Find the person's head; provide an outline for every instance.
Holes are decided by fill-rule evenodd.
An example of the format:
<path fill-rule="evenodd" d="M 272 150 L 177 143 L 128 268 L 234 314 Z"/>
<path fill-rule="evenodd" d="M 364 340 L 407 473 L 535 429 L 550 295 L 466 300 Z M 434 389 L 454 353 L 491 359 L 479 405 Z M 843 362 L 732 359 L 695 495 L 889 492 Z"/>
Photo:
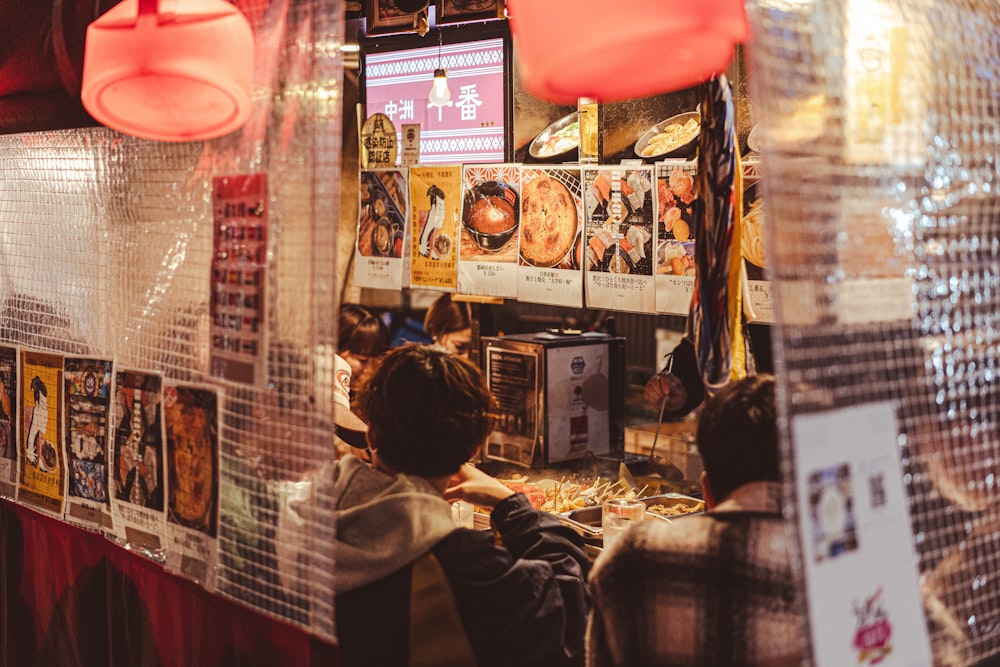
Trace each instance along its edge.
<path fill-rule="evenodd" d="M 772 375 L 760 374 L 732 382 L 704 403 L 698 420 L 697 441 L 707 479 L 706 500 L 710 494 L 716 503 L 723 501 L 738 487 L 754 481 L 778 481 L 780 476 L 774 383 Z"/>
<path fill-rule="evenodd" d="M 390 331 L 382 319 L 358 304 L 344 304 L 340 307 L 338 321 L 338 353 L 349 364 L 355 377 L 360 377 L 372 360 L 385 352 L 390 342 Z"/>
<path fill-rule="evenodd" d="M 495 402 L 479 369 L 469 361 L 435 346 L 409 344 L 393 350 L 376 362 L 369 380 L 361 390 L 359 397 L 359 414 L 368 425 L 368 443 L 379 459 L 395 471 L 429 478 L 452 475 L 479 450 L 492 430 Z"/>
<path fill-rule="evenodd" d="M 434 301 L 428 309 L 424 321 L 424 329 L 435 343 L 455 354 L 468 358 L 472 342 L 471 313 L 471 308 L 467 302 L 460 302 L 452 300 L 450 293 L 444 293 Z"/>

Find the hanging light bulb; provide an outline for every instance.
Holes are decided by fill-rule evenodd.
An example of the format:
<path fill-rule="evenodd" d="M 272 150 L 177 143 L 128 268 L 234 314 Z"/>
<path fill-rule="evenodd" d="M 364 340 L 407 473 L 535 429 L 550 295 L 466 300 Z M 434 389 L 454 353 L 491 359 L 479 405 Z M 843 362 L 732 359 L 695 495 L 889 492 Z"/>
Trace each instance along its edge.
<path fill-rule="evenodd" d="M 434 78 L 428 99 L 431 104 L 440 107 L 447 105 L 451 100 L 451 94 L 448 85 L 446 70 L 438 67 L 435 71 Z"/>
<path fill-rule="evenodd" d="M 428 97 L 428 108 L 437 106 L 439 123 L 442 119 L 442 108 L 445 106 L 452 106 L 451 93 L 448 84 L 446 71 L 441 65 L 441 52 L 442 36 L 439 30 L 439 48 L 438 67 L 435 69 L 433 82 Z"/>

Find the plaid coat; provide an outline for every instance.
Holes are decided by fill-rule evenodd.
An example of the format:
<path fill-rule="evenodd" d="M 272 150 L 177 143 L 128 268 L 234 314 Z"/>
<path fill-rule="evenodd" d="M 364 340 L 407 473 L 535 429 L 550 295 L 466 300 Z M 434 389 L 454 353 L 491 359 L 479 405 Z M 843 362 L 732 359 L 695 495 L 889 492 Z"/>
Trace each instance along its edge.
<path fill-rule="evenodd" d="M 710 512 L 681 518 L 670 524 L 652 519 L 637 525 L 597 558 L 590 579 L 594 600 L 588 629 L 587 664 L 594 667 L 802 665 L 808 658 L 801 593 L 802 581 L 793 564 L 797 563 L 793 539 L 780 514 L 778 483 L 760 482 L 742 486 Z"/>

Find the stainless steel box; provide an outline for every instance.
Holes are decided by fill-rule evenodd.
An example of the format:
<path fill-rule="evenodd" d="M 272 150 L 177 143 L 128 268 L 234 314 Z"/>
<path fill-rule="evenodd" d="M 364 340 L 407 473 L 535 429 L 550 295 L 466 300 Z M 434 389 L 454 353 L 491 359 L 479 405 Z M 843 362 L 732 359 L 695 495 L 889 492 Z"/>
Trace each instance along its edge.
<path fill-rule="evenodd" d="M 540 332 L 483 338 L 481 361 L 489 386 L 499 405 L 499 420 L 487 443 L 485 458 L 528 467 L 538 467 L 583 459 L 592 456 L 622 456 L 624 440 L 624 339 L 599 333 Z"/>

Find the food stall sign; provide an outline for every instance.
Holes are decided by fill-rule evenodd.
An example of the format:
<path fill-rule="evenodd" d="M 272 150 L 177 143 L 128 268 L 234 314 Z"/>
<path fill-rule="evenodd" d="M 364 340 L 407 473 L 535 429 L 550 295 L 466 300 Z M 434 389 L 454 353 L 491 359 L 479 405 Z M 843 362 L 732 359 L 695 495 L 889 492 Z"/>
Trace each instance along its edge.
<path fill-rule="evenodd" d="M 398 146 L 395 127 L 391 119 L 383 113 L 375 113 L 368 117 L 363 126 L 361 136 L 361 167 L 365 169 L 394 166 L 396 163 Z"/>

